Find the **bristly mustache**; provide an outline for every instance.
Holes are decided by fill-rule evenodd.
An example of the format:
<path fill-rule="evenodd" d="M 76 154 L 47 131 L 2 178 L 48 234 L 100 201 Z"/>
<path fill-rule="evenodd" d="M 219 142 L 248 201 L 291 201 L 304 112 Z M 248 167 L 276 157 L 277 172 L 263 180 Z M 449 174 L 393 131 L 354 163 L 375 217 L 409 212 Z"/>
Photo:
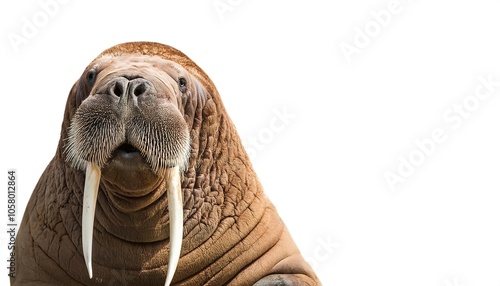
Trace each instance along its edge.
<path fill-rule="evenodd" d="M 71 122 L 64 148 L 66 159 L 72 166 L 84 171 L 89 161 L 102 169 L 118 147 L 124 144 L 130 144 L 139 151 L 149 165 L 153 172 L 158 173 L 168 167 L 179 166 L 181 171 L 187 167 L 190 145 L 189 132 L 185 122 L 179 112 L 171 105 L 164 105 L 156 106 L 152 112 L 147 112 L 123 119 L 106 104 L 88 104 L 85 100 L 76 112 Z"/>

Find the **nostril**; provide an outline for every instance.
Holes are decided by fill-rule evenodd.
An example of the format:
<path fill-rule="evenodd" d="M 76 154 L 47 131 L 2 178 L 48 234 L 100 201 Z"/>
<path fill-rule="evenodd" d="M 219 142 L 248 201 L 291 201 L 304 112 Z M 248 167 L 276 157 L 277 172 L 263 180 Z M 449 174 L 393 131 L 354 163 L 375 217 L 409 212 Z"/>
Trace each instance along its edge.
<path fill-rule="evenodd" d="M 118 97 L 122 97 L 124 94 L 125 89 L 124 84 L 127 84 L 120 81 L 116 81 L 113 86 L 111 86 L 110 90 L 110 94 Z"/>
<path fill-rule="evenodd" d="M 146 87 L 145 83 L 141 83 L 137 85 L 136 85 L 133 90 L 133 95 L 135 96 L 139 96 L 145 93 L 147 88 Z"/>
<path fill-rule="evenodd" d="M 123 86 L 122 88 L 121 84 L 116 84 L 113 90 L 114 94 L 119 97 L 121 97 L 123 94 Z"/>

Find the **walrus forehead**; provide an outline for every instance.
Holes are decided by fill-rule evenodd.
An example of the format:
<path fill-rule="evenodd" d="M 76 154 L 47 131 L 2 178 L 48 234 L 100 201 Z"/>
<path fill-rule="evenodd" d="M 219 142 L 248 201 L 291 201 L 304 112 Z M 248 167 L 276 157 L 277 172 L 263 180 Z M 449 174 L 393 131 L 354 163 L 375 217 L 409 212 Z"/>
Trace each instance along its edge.
<path fill-rule="evenodd" d="M 182 67 L 178 64 L 174 62 L 155 55 L 149 55 L 131 54 L 128 55 L 105 55 L 100 57 L 95 60 L 93 64 L 97 66 L 102 66 L 117 64 L 129 65 L 134 66 L 143 67 L 148 66 L 152 66 L 163 69 L 172 69 L 180 73 Z"/>
<path fill-rule="evenodd" d="M 131 78 L 136 77 L 155 76 L 159 78 L 170 78 L 174 80 L 181 76 L 186 76 L 186 71 L 182 66 L 172 61 L 167 60 L 157 56 L 137 55 L 121 55 L 119 56 L 104 56 L 94 61 L 88 68 L 97 70 L 99 74 L 97 80 L 99 80 L 111 74 L 111 75 L 131 77 Z"/>
<path fill-rule="evenodd" d="M 98 73 L 96 83 L 91 93 L 95 93 L 98 88 L 102 85 L 117 77 L 123 77 L 131 79 L 136 78 L 144 78 L 149 80 L 160 89 L 166 88 L 170 92 L 174 92 L 175 87 L 179 78 L 189 76 L 187 72 L 183 67 L 176 63 L 157 56 L 137 55 L 122 55 L 118 56 L 104 56 L 97 59 L 88 66 L 87 70 L 95 69 Z"/>

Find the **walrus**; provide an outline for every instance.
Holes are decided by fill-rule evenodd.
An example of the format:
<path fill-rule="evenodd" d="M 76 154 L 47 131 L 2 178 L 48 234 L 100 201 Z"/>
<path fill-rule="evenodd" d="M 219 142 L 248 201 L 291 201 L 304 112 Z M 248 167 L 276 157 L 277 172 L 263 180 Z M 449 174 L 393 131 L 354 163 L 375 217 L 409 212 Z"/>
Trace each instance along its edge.
<path fill-rule="evenodd" d="M 131 42 L 117 45 L 106 50 L 90 63 L 71 89 L 66 104 L 59 143 L 55 154 L 38 181 L 27 205 L 15 243 L 16 271 L 10 285 L 316 285 L 321 285 L 315 273 L 302 256 L 274 206 L 265 195 L 247 154 L 214 84 L 202 69 L 181 52 L 169 46 L 151 42 Z"/>

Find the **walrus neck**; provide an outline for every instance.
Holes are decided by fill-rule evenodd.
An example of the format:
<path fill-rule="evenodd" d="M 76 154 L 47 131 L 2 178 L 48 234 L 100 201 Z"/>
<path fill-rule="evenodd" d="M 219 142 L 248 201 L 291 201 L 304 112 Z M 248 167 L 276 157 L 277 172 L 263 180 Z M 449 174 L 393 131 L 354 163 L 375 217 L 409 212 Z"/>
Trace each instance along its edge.
<path fill-rule="evenodd" d="M 160 180 L 155 184 L 153 189 L 143 196 L 137 197 L 125 196 L 126 192 L 117 191 L 114 186 L 102 179 L 101 183 L 95 217 L 96 223 L 102 226 L 105 231 L 123 240 L 134 242 L 151 242 L 163 240 L 169 238 L 168 223 L 168 203 L 166 191 L 167 187 L 165 180 Z"/>

